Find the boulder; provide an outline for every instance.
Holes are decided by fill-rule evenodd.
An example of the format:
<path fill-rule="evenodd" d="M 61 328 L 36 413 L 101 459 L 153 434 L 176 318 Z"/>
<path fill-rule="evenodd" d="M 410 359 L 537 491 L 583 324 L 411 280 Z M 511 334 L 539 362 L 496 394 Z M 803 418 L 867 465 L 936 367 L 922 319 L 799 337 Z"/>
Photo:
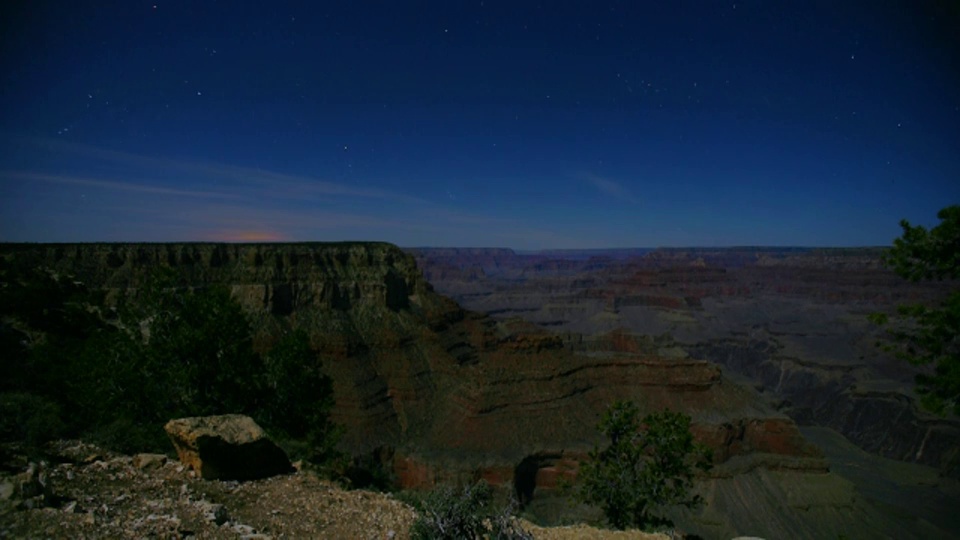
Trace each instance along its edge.
<path fill-rule="evenodd" d="M 174 446 L 181 462 L 190 467 L 203 479 L 237 480 L 252 480 L 292 472 L 293 468 L 285 452 L 268 438 L 262 428 L 249 417 L 242 415 L 222 415 L 218 416 L 196 417 L 171 420 L 164 427 Z"/>

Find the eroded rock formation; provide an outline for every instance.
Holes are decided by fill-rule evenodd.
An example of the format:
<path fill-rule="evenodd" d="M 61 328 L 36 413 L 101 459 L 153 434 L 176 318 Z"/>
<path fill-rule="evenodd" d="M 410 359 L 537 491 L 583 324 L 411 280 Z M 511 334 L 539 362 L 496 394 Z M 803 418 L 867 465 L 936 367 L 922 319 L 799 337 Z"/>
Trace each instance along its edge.
<path fill-rule="evenodd" d="M 73 275 L 92 286 L 107 288 L 114 295 L 134 294 L 154 268 L 172 268 L 184 288 L 226 284 L 256 322 L 256 346 L 267 349 L 280 327 L 304 328 L 334 384 L 336 402 L 332 419 L 346 428 L 342 446 L 355 455 L 379 455 L 406 486 L 427 487 L 444 480 L 471 480 L 478 477 L 516 490 L 529 500 L 541 499 L 555 488 L 558 478 L 575 475 L 575 462 L 600 441 L 595 426 L 603 410 L 615 399 L 634 399 L 645 411 L 668 407 L 692 415 L 697 436 L 712 446 L 719 464 L 737 464 L 713 480 L 729 486 L 728 479 L 760 470 L 775 471 L 789 482 L 802 483 L 815 476 L 829 475 L 817 448 L 807 443 L 791 418 L 771 407 L 754 388 L 730 381 L 715 363 L 648 347 L 627 347 L 630 335 L 623 336 L 624 347 L 593 347 L 518 319 L 498 320 L 466 309 L 436 293 L 420 272 L 413 257 L 386 243 L 270 245 L 166 244 L 14 245 L 1 248 L 4 263 L 44 266 Z M 544 305 L 543 297 L 527 298 L 533 314 L 552 307 L 580 309 L 599 320 L 636 307 L 603 290 L 589 277 L 577 276 L 583 294 L 575 293 L 571 305 Z M 644 300 L 645 296 L 675 298 L 674 293 L 638 294 L 636 304 L 659 309 L 696 310 L 698 294 L 683 290 L 680 303 Z M 478 263 L 471 273 L 508 272 L 518 255 L 500 251 Z M 546 286 L 561 290 L 569 280 L 570 265 L 548 266 L 551 276 Z M 560 311 L 549 316 L 569 321 L 569 312 Z M 588 258 L 584 264 L 603 265 Z"/>
<path fill-rule="evenodd" d="M 470 308 L 498 317 L 518 316 L 564 335 L 567 343 L 580 350 L 636 352 L 665 350 L 711 361 L 750 381 L 770 402 L 799 423 L 832 427 L 866 450 L 889 458 L 932 465 L 953 476 L 960 474 L 960 422 L 955 418 L 937 418 L 920 410 L 911 388 L 916 369 L 890 358 L 873 345 L 880 332 L 865 319 L 868 312 L 889 310 L 903 302 L 934 302 L 943 295 L 943 284 L 908 283 L 880 265 L 880 249 L 736 248 L 702 249 L 615 250 L 594 252 L 588 257 L 578 252 L 522 255 L 503 259 L 497 270 L 475 278 L 455 274 L 455 268 L 470 268 L 489 258 L 472 252 L 435 254 L 431 249 L 410 250 L 428 275 L 435 264 L 442 264 L 446 273 L 433 284 Z M 667 336 L 656 344 L 643 336 Z"/>
<path fill-rule="evenodd" d="M 134 294 L 155 268 L 172 268 L 182 287 L 226 284 L 258 323 L 260 347 L 269 345 L 271 329 L 283 323 L 305 329 L 333 379 L 337 403 L 333 418 L 348 428 L 343 444 L 357 454 L 385 447 L 429 463 L 451 463 L 452 467 L 436 466 L 436 475 L 463 474 L 475 463 L 514 467 L 527 456 L 546 449 L 588 449 L 596 440 L 595 424 L 602 410 L 614 399 L 635 399 L 648 409 L 667 407 L 688 411 L 699 425 L 719 426 L 748 419 L 775 419 L 789 426 L 789 419 L 763 406 L 746 390 L 723 379 L 719 369 L 708 362 L 623 353 L 576 354 L 558 337 L 519 320 L 501 322 L 464 310 L 451 300 L 434 293 L 410 256 L 385 243 L 271 245 L 172 244 L 5 245 L 4 258 L 69 273 L 91 285 L 110 289 L 115 294 Z M 517 256 L 503 249 L 480 261 L 482 265 L 505 269 Z M 733 455 L 749 447 L 734 443 L 730 448 L 717 448 L 719 456 Z M 798 435 L 796 448 L 779 448 L 788 453 L 807 453 Z M 720 446 L 728 438 L 712 437 Z"/>

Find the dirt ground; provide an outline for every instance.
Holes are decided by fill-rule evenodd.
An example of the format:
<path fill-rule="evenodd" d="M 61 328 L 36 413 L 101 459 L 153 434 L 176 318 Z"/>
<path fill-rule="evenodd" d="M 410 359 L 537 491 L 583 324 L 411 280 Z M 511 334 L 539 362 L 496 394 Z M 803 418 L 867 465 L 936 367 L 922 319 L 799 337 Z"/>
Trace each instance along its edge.
<path fill-rule="evenodd" d="M 87 539 L 114 538 L 213 539 L 322 538 L 345 539 L 407 539 L 416 514 L 411 507 L 388 494 L 358 490 L 346 490 L 307 471 L 255 481 L 234 482 L 202 480 L 178 462 L 159 455 L 126 456 L 108 453 L 77 441 L 59 443 L 57 463 L 28 463 L 25 458 L 4 468 L 9 472 L 0 479 L 0 538 L 42 538 Z M 585 526 L 546 528 L 524 523 L 537 539 L 667 539 L 662 535 L 628 532 L 605 531 Z"/>

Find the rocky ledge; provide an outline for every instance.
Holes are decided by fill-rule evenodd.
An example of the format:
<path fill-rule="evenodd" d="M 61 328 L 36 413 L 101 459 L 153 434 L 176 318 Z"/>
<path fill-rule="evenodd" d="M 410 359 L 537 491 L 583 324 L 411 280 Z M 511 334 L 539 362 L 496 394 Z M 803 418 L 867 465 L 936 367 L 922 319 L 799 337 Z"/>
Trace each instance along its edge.
<path fill-rule="evenodd" d="M 202 480 L 193 470 L 163 455 L 129 456 L 111 453 L 79 441 L 61 441 L 51 446 L 53 461 L 27 464 L 19 455 L 18 474 L 0 474 L 0 538 L 166 538 L 175 539 L 188 538 L 266 540 L 276 538 L 338 538 L 407 539 L 416 514 L 413 509 L 390 494 L 346 490 L 311 473 L 302 472 L 246 482 Z M 666 535 L 626 532 L 603 531 L 587 526 L 543 528 L 524 523 L 537 539 L 556 540 L 620 538 L 642 540 L 667 540 Z"/>

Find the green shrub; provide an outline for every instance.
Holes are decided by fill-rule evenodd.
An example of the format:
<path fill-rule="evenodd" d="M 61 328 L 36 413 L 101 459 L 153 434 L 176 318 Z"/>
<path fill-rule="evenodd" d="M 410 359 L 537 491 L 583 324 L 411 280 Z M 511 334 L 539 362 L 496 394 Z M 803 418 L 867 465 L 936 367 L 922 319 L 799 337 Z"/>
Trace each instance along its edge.
<path fill-rule="evenodd" d="M 165 416 L 191 416 L 228 413 L 248 413 L 257 406 L 259 375 L 262 375 L 262 364 L 252 348 L 252 329 L 244 312 L 225 287 L 217 286 L 194 290 L 168 286 L 170 277 L 160 276 L 151 284 L 136 308 L 124 314 L 124 325 L 142 342 L 137 357 L 132 359 L 145 374 L 149 374 L 167 397 L 168 408 Z M 141 335 L 141 328 L 147 328 L 146 335 Z"/>
<path fill-rule="evenodd" d="M 394 491 L 397 486 L 397 481 L 395 476 L 384 461 L 383 456 L 378 453 L 374 453 L 350 459 L 349 463 L 345 464 L 342 476 L 346 481 L 348 487 L 354 489 L 370 489 L 382 492 Z"/>
<path fill-rule="evenodd" d="M 317 463 L 332 458 L 339 430 L 327 420 L 333 404 L 331 380 L 322 373 L 320 361 L 302 332 L 289 333 L 264 357 L 252 348 L 252 324 L 225 287 L 215 286 L 195 290 L 176 285 L 176 274 L 160 271 L 143 286 L 139 294 L 125 299 L 114 309 L 103 304 L 103 297 L 70 277 L 41 269 L 20 269 L 0 264 L 0 342 L 9 354 L 0 355 L 0 393 L 0 438 L 35 442 L 59 435 L 82 436 L 123 452 L 170 449 L 161 426 L 171 418 L 230 413 L 249 414 L 266 429 L 304 449 L 306 457 Z"/>
<path fill-rule="evenodd" d="M 691 420 L 689 416 L 667 410 L 649 414 L 641 420 L 637 406 L 631 402 L 619 401 L 612 403 L 597 427 L 611 442 L 603 449 L 595 448 L 589 453 L 590 460 L 582 464 L 578 476 L 576 496 L 583 502 L 600 506 L 611 526 L 621 530 L 628 527 L 645 528 L 670 525 L 670 521 L 656 513 L 660 508 L 671 505 L 695 506 L 701 502 L 699 497 L 690 494 L 696 468 L 706 471 L 710 465 L 710 451 L 694 441 L 689 429 Z"/>
<path fill-rule="evenodd" d="M 130 454 L 147 451 L 161 453 L 169 452 L 172 448 L 161 423 L 147 423 L 133 420 L 128 417 L 119 417 L 107 423 L 97 423 L 83 433 L 85 439 L 104 448 L 123 453 Z"/>
<path fill-rule="evenodd" d="M 485 482 L 481 481 L 459 489 L 444 485 L 410 501 L 419 514 L 411 528 L 410 535 L 413 540 L 432 540 L 477 539 L 486 538 L 508 540 L 529 540 L 533 538 L 529 532 L 525 531 L 513 516 L 514 504 L 498 512 L 491 506 L 492 490 Z"/>
<path fill-rule="evenodd" d="M 306 333 L 299 330 L 284 335 L 266 355 L 264 363 L 264 382 L 262 405 L 255 414 L 266 426 L 282 433 L 285 438 L 302 440 L 307 443 L 309 451 L 305 458 L 315 462 L 323 462 L 336 456 L 335 446 L 339 438 L 339 429 L 329 422 L 329 415 L 334 403 L 333 398 L 332 380 L 322 372 L 321 362 L 315 352 L 311 350 Z"/>
<path fill-rule="evenodd" d="M 886 328 L 886 336 L 877 344 L 897 358 L 918 366 L 928 366 L 926 370 L 916 375 L 916 390 L 925 409 L 940 415 L 952 414 L 960 416 L 960 289 L 955 285 L 960 278 L 960 204 L 941 209 L 937 215 L 941 222 L 929 230 L 922 226 L 912 226 L 906 219 L 900 222 L 903 233 L 883 256 L 883 263 L 902 278 L 915 282 L 939 282 L 944 294 L 937 306 L 920 303 L 898 305 L 895 316 L 877 312 L 868 316 L 871 321 Z"/>
<path fill-rule="evenodd" d="M 36 447 L 62 434 L 64 427 L 60 417 L 60 407 L 52 401 L 46 398 L 23 392 L 0 393 L 0 441 L 9 442 L 15 441 L 23 442 L 32 447 Z"/>

